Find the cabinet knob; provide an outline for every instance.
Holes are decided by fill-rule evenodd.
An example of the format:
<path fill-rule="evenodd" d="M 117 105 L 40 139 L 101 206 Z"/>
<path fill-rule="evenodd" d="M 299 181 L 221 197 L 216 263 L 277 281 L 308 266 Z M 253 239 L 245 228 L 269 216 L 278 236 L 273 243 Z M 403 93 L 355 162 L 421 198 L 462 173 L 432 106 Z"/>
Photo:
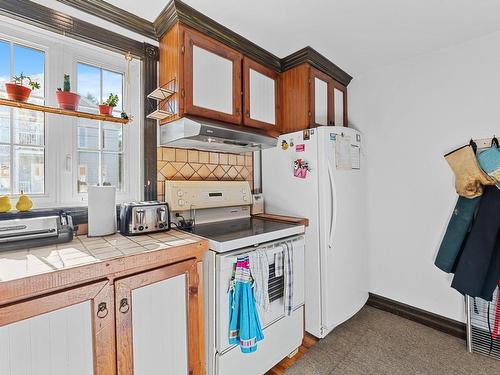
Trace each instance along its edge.
<path fill-rule="evenodd" d="M 246 111 L 245 113 L 246 117 L 250 117 L 250 115 L 249 111 Z"/>
<path fill-rule="evenodd" d="M 123 298 L 122 300 L 121 298 L 120 304 L 119 311 L 123 314 L 127 313 L 129 311 L 130 307 L 128 303 L 128 302 L 127 298 Z"/>
<path fill-rule="evenodd" d="M 98 318 L 105 318 L 108 314 L 107 304 L 104 302 L 102 302 L 98 304 L 97 314 L 96 312 L 96 314 Z"/>
<path fill-rule="evenodd" d="M 238 115 L 240 114 L 240 109 L 238 108 L 237 107 L 235 112 L 237 116 Z"/>

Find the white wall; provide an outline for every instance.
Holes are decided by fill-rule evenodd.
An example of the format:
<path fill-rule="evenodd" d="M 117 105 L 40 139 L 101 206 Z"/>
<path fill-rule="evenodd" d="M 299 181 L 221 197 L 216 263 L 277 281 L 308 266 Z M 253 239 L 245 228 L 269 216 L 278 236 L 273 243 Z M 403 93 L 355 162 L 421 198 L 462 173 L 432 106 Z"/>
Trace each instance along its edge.
<path fill-rule="evenodd" d="M 442 155 L 472 138 L 490 137 L 500 133 L 500 32 L 470 42 L 377 70 L 355 78 L 349 87 L 350 123 L 364 133 L 368 158 L 368 201 L 370 257 L 370 286 L 371 292 L 454 319 L 464 321 L 463 299 L 460 294 L 450 287 L 451 278 L 433 265 L 436 253 L 456 200 L 453 175 Z"/>

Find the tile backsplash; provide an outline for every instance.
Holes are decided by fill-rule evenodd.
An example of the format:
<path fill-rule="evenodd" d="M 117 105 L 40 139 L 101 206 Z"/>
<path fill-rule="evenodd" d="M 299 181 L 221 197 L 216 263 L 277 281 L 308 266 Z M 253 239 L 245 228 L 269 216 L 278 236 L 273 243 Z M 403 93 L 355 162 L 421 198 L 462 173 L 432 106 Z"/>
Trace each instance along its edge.
<path fill-rule="evenodd" d="M 158 189 L 158 200 L 164 200 L 164 180 L 244 180 L 249 181 L 251 187 L 253 187 L 253 157 L 252 153 L 243 154 L 233 154 L 171 148 L 163 147 L 157 148 L 157 165 L 158 175 L 157 179 Z"/>

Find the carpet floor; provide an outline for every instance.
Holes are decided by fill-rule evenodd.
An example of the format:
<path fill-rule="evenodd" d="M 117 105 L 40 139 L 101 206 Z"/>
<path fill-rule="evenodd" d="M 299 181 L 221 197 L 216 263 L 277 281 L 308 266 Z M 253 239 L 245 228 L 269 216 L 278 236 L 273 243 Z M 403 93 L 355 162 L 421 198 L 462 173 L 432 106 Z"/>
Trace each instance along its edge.
<path fill-rule="evenodd" d="M 500 374 L 500 361 L 477 354 L 466 352 L 465 341 L 460 339 L 406 319 L 371 307 L 366 306 L 351 319 L 338 327 L 315 345 L 286 372 L 287 375 L 321 375 L 325 374 L 352 375 L 381 374 L 400 375 L 421 374 L 444 375 L 451 374 L 462 375 Z"/>

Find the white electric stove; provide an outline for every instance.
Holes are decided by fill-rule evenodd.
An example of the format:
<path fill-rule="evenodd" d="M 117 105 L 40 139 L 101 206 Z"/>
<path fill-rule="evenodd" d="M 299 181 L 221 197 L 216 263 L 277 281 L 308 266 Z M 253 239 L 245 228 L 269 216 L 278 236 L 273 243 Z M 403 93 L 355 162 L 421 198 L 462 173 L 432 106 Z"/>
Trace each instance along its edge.
<path fill-rule="evenodd" d="M 249 182 L 241 181 L 167 181 L 165 185 L 165 196 L 171 211 L 172 221 L 179 225 L 189 223 L 187 230 L 208 240 L 210 249 L 205 256 L 204 268 L 206 333 L 206 366 L 208 375 L 228 375 L 236 373 L 240 375 L 256 375 L 265 373 L 282 359 L 300 346 L 303 338 L 304 286 L 304 253 L 305 245 L 305 226 L 255 218 L 250 215 L 252 197 Z M 268 311 L 259 310 L 259 315 L 265 338 L 258 343 L 257 351 L 250 354 L 243 354 L 237 346 L 229 344 L 228 336 L 229 314 L 229 300 L 228 290 L 237 257 L 256 250 L 265 249 L 269 265 L 269 275 L 268 290 L 270 298 L 270 306 Z M 291 315 L 286 315 L 284 305 L 284 277 L 275 275 L 275 254 L 282 251 L 282 246 L 285 241 L 293 250 L 293 299 Z"/>

